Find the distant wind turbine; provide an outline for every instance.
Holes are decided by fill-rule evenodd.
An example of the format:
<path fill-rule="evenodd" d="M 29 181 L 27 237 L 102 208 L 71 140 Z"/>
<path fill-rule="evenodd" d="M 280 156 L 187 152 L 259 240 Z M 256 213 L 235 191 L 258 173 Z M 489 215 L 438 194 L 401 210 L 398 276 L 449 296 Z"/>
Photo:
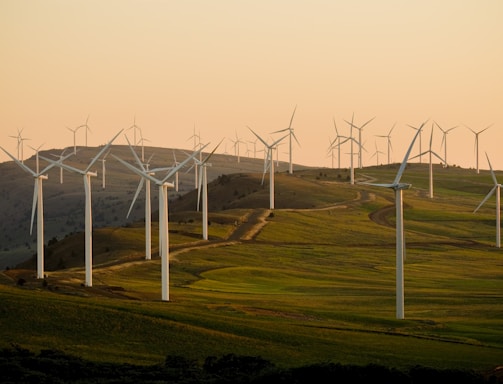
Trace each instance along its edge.
<path fill-rule="evenodd" d="M 96 177 L 97 173 L 90 170 L 93 165 L 97 162 L 101 155 L 103 155 L 122 131 L 121 130 L 101 149 L 84 170 L 78 169 L 61 162 L 61 164 L 45 157 L 44 160 L 63 168 L 71 172 L 79 174 L 83 176 L 85 196 L 85 266 L 86 270 L 85 275 L 85 285 L 92 288 L 92 213 L 91 190 L 91 176 Z"/>
<path fill-rule="evenodd" d="M 380 137 L 388 139 L 387 140 L 387 151 L 388 165 L 391 164 L 391 153 L 392 149 L 391 140 L 391 133 L 395 127 L 396 125 L 396 123 L 395 123 L 390 130 L 387 135 L 376 135 L 376 137 Z M 419 133 L 419 130 L 418 131 Z"/>
<path fill-rule="evenodd" d="M 57 164 L 61 164 L 64 159 L 68 158 L 71 154 L 61 158 L 56 164 L 51 164 L 39 172 L 38 168 L 36 172 L 29 168 L 9 153 L 4 148 L 0 147 L 8 156 L 26 172 L 30 174 L 34 177 L 34 188 L 31 217 L 30 230 L 30 235 L 32 234 L 34 221 L 35 209 L 37 209 L 37 278 L 40 279 L 44 278 L 44 227 L 43 204 L 43 180 L 47 180 L 49 178 L 45 173 Z"/>
<path fill-rule="evenodd" d="M 474 211 L 475 214 L 481 206 L 490 198 L 492 194 L 495 194 L 496 200 L 496 247 L 499 248 L 501 247 L 501 231 L 500 226 L 501 228 L 500 213 L 500 196 L 501 184 L 498 182 L 490 162 L 489 157 L 486 152 L 487 161 L 489 165 L 491 174 L 494 184 L 493 188 L 489 192 L 479 205 Z"/>
<path fill-rule="evenodd" d="M 451 131 L 458 127 L 456 126 L 455 126 L 445 130 L 436 122 L 434 122 L 437 127 L 442 131 L 443 135 L 441 146 L 443 143 L 444 147 L 444 158 L 443 163 L 444 161 L 444 167 L 446 167 L 448 166 L 447 159 L 447 134 Z"/>
<path fill-rule="evenodd" d="M 136 114 L 134 117 L 133 124 L 126 130 L 133 130 L 133 145 L 135 146 L 138 144 L 136 132 L 139 131 L 139 132 L 141 136 L 141 129 L 136 123 Z"/>
<path fill-rule="evenodd" d="M 204 160 L 201 161 L 197 160 L 197 165 L 200 169 L 199 174 L 200 179 L 199 181 L 198 196 L 197 207 L 199 211 L 200 201 L 202 197 L 202 234 L 203 240 L 208 240 L 208 204 L 207 181 L 207 166 L 212 166 L 208 161 L 213 154 L 221 143 L 223 141 L 220 141 L 210 154 L 207 155 Z"/>
<path fill-rule="evenodd" d="M 79 128 L 79 127 L 73 129 L 68 127 L 66 128 L 71 131 L 73 134 L 73 140 L 74 154 L 78 153 L 77 152 L 76 147 L 76 134 Z"/>
<path fill-rule="evenodd" d="M 478 175 L 479 173 L 479 135 L 483 132 L 485 131 L 493 125 L 493 123 L 485 128 L 477 132 L 478 131 L 475 131 L 469 127 L 467 127 L 470 131 L 474 133 L 475 137 L 475 143 L 476 161 L 476 171 Z"/>
<path fill-rule="evenodd" d="M 293 127 L 292 129 L 292 124 L 293 120 L 296 110 L 297 106 L 295 106 L 294 110 L 291 117 L 289 127 L 284 129 L 273 132 L 271 133 L 279 133 L 288 131 L 289 137 L 289 174 L 293 174 L 292 153 L 292 136 L 300 147 L 300 143 L 295 135 Z"/>
<path fill-rule="evenodd" d="M 161 296 L 163 301 L 169 301 L 169 252 L 168 213 L 168 187 L 173 187 L 172 183 L 167 182 L 174 172 L 185 165 L 189 161 L 199 154 L 203 147 L 197 151 L 195 151 L 192 155 L 188 157 L 162 179 L 156 178 L 149 173 L 145 168 L 134 151 L 132 149 L 132 152 L 140 169 L 130 164 L 116 156 L 112 155 L 113 157 L 129 169 L 141 177 L 149 180 L 153 182 L 158 186 L 159 192 L 159 234 L 160 248 L 159 252 L 161 256 Z"/>
<path fill-rule="evenodd" d="M 358 144 L 360 152 L 362 147 L 361 142 L 360 142 L 353 137 L 353 127 L 357 127 L 354 124 L 354 112 L 352 116 L 351 122 L 350 122 L 346 120 L 344 121 L 350 125 L 350 134 L 349 139 L 351 143 L 350 160 L 350 182 L 352 185 L 355 183 L 354 176 L 354 154 L 355 156 L 354 149 L 354 143 Z"/>
<path fill-rule="evenodd" d="M 338 156 L 337 154 L 338 160 L 338 169 L 342 168 L 341 167 L 341 161 L 340 163 L 341 155 L 341 148 L 342 144 L 343 144 L 349 140 L 349 137 L 339 135 L 339 133 L 336 125 L 335 118 L 333 118 L 334 128 L 336 132 L 336 136 L 332 143 L 331 141 L 330 147 L 337 147 L 338 151 Z M 342 141 L 341 143 L 341 139 L 345 139 Z"/>
<path fill-rule="evenodd" d="M 280 138 L 273 142 L 274 143 L 269 144 L 256 133 L 249 127 L 248 127 L 251 132 L 263 143 L 267 150 L 266 160 L 264 164 L 264 171 L 262 179 L 262 185 L 264 181 L 265 172 L 269 169 L 269 181 L 270 203 L 270 210 L 274 209 L 274 165 L 273 152 L 276 148 L 279 142 L 280 142 L 288 136 L 288 134 Z"/>
<path fill-rule="evenodd" d="M 419 157 L 419 163 L 422 164 L 422 153 L 423 155 L 422 146 L 422 131 L 419 135 L 419 155 L 414 157 Z M 417 131 L 419 128 L 416 127 L 409 124 L 408 126 L 413 129 Z"/>
<path fill-rule="evenodd" d="M 359 144 L 358 157 L 358 167 L 361 169 L 363 167 L 362 162 L 362 151 L 363 145 L 361 144 L 362 142 L 362 134 L 363 128 L 375 119 L 375 117 L 373 117 L 373 118 L 369 120 L 359 127 L 359 126 L 353 124 L 352 122 L 350 123 L 346 121 L 347 123 L 353 125 L 351 126 L 358 130 L 359 134 L 358 142 Z"/>
<path fill-rule="evenodd" d="M 23 144 L 25 140 L 30 140 L 30 139 L 22 137 L 22 132 L 24 128 L 20 129 L 18 129 L 18 133 L 17 136 L 10 136 L 11 138 L 15 138 L 17 141 L 17 148 L 18 160 L 22 161 L 20 162 L 23 163 L 24 163 L 24 152 L 23 147 L 24 149 L 24 144 Z"/>
<path fill-rule="evenodd" d="M 88 147 L 88 130 L 89 132 L 91 131 L 89 125 L 88 126 L 89 114 L 86 120 L 86 122 L 78 127 L 77 128 L 77 129 L 81 128 L 85 128 L 85 146 Z"/>
<path fill-rule="evenodd" d="M 406 153 L 393 183 L 387 184 L 363 183 L 363 184 L 393 189 L 395 193 L 396 225 L 396 319 L 404 319 L 404 273 L 403 268 L 405 247 L 404 236 L 403 213 L 403 190 L 411 188 L 411 184 L 400 183 L 400 180 L 405 169 L 411 151 L 415 141 L 420 133 L 422 128 L 426 122 L 424 122 L 416 133 Z"/>
<path fill-rule="evenodd" d="M 379 154 L 384 154 L 384 152 L 380 151 L 377 146 L 377 144 L 375 141 L 375 151 L 373 155 L 371 157 L 372 159 L 375 155 L 376 159 L 376 165 L 378 166 L 380 165 L 379 160 Z"/>
<path fill-rule="evenodd" d="M 433 199 L 433 170 L 432 159 L 432 155 L 436 157 L 442 162 L 446 164 L 445 160 L 432 150 L 433 127 L 433 123 L 432 126 L 431 133 L 430 137 L 429 150 L 423 152 L 418 155 L 411 158 L 412 159 L 416 158 L 417 157 L 421 157 L 422 155 L 429 154 L 429 197 Z"/>

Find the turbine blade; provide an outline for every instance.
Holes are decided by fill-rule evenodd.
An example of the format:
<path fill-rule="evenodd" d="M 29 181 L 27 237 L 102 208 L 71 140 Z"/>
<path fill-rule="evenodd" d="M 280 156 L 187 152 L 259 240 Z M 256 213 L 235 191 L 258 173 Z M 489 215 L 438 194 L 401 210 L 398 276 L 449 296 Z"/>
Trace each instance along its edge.
<path fill-rule="evenodd" d="M 131 212 L 135 202 L 139 194 L 143 187 L 144 182 L 144 178 L 142 177 L 140 177 L 140 181 L 139 183 L 136 191 L 129 209 L 127 214 L 126 217 L 127 218 L 128 218 Z"/>
<path fill-rule="evenodd" d="M 495 185 L 495 187 L 498 183 L 498 181 L 497 180 L 494 172 L 490 162 L 489 157 L 486 151 L 486 155 L 487 159 L 489 165 L 492 178 Z"/>
<path fill-rule="evenodd" d="M 2 147 L 0 147 L 15 163 L 19 165 L 22 169 L 31 174 L 35 177 L 36 175 L 36 173 L 20 161 L 17 159 Z"/>
<path fill-rule="evenodd" d="M 162 183 L 161 181 L 157 179 L 145 172 L 137 168 L 123 160 L 116 156 L 117 155 L 112 154 L 113 157 L 133 172 L 143 178 L 146 178 L 158 185 Z"/>
<path fill-rule="evenodd" d="M 200 153 L 208 144 L 206 144 L 201 147 L 200 148 L 199 150 L 195 151 L 190 155 L 183 161 L 176 166 L 172 168 L 172 169 L 162 181 L 163 183 L 180 169 L 188 162 Z"/>
<path fill-rule="evenodd" d="M 94 164 L 101 156 L 104 152 L 106 152 L 112 143 L 119 135 L 123 130 L 122 128 L 108 143 L 104 146 L 92 160 L 89 164 L 85 171 L 87 173 Z"/>
<path fill-rule="evenodd" d="M 417 131 L 406 153 L 402 162 L 399 170 L 394 181 L 394 183 L 396 186 L 399 182 L 401 178 L 407 163 L 408 158 L 416 140 L 420 133 L 426 121 L 420 126 L 420 127 Z"/>
<path fill-rule="evenodd" d="M 482 201 L 479 205 L 474 211 L 473 213 L 476 213 L 481 206 L 487 201 L 496 190 L 497 188 L 497 186 L 494 186 Z"/>
<path fill-rule="evenodd" d="M 297 106 L 295 106 L 294 110 L 291 117 L 289 127 L 288 129 L 291 129 L 292 124 L 293 120 L 296 110 Z"/>
<path fill-rule="evenodd" d="M 34 187 L 33 199 L 32 204 L 31 222 L 30 227 L 30 236 L 32 233 L 33 226 L 34 220 L 35 212 L 37 204 L 38 198 L 38 180 L 39 179 L 35 178 Z"/>

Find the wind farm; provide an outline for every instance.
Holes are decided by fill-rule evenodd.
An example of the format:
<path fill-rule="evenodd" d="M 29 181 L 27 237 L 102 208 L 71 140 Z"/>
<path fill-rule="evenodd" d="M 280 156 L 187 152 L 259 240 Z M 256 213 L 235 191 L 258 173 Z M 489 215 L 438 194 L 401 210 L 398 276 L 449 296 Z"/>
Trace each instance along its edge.
<path fill-rule="evenodd" d="M 128 331 L 133 322 L 148 341 L 150 353 L 142 343 L 130 356 L 137 362 L 150 363 L 164 353 L 177 354 L 196 359 L 227 352 L 260 355 L 280 365 L 311 364 L 325 358 L 363 364 L 376 363 L 375 354 L 382 355 L 387 348 L 401 350 L 400 356 L 390 355 L 383 364 L 405 369 L 412 358 L 419 365 L 458 368 L 489 368 L 501 358 L 501 341 L 496 308 L 501 283 L 497 266 L 501 257 L 494 246 L 494 212 L 480 206 L 477 216 L 472 214 L 493 175 L 482 170 L 480 176 L 466 168 L 436 164 L 437 198 L 428 200 L 429 164 L 416 162 L 410 154 L 424 127 L 424 122 L 407 147 L 394 149 L 406 153 L 401 163 L 366 166 L 355 170 L 355 184 L 350 183 L 349 168 L 306 167 L 296 163 L 294 175 L 289 173 L 289 160 L 281 161 L 274 171 L 276 197 L 273 208 L 269 204 L 270 190 L 260 185 L 269 169 L 263 158 L 242 157 L 238 164 L 234 155 L 218 153 L 219 145 L 202 156 L 203 162 L 212 161 L 207 181 L 205 168 L 199 168 L 200 186 L 194 189 L 190 169 L 199 152 L 189 155 L 181 149 L 145 147 L 149 153 L 157 153 L 145 163 L 132 145 L 111 144 L 107 147 L 82 149 L 62 162 L 79 170 L 76 160 L 89 164 L 86 158 L 96 156 L 96 163 L 107 152 L 107 188 L 94 189 L 94 197 L 120 195 L 125 204 L 106 208 L 101 204 L 92 210 L 95 216 L 103 209 L 129 218 L 125 225 L 94 227 L 93 232 L 93 286 L 80 284 L 86 269 L 84 257 L 69 257 L 79 253 L 78 232 L 52 242 L 46 257 L 45 286 L 29 277 L 32 259 L 4 271 L 0 291 L 5 306 L 15 314 L 13 296 L 35 309 L 50 300 L 61 320 L 75 311 L 72 306 L 84 306 L 92 298 L 98 305 L 87 317 L 93 330 L 82 328 L 76 333 L 85 337 L 93 332 L 121 347 L 125 332 L 102 334 L 95 322 L 109 310 L 106 321 Z M 153 243 L 151 260 L 145 260 L 146 220 L 131 201 L 138 199 L 138 176 L 159 186 L 159 209 L 153 216 Z M 62 186 L 55 165 L 48 172 L 46 200 L 52 201 L 59 188 L 72 188 L 79 182 L 71 172 Z M 208 345 L 190 353 L 179 343 L 191 345 L 206 332 L 206 330 L 229 329 L 221 335 L 205 335 Z M 153 327 L 154 316 L 165 309 L 176 322 L 193 330 L 183 333 L 161 320 Z M 374 187 L 392 178 L 395 195 L 408 187 L 405 200 L 392 200 L 385 188 Z M 494 336 L 482 338 L 473 324 L 467 332 L 451 329 L 476 323 L 479 317 Z M 180 191 L 163 195 L 165 180 L 170 180 L 180 171 Z M 57 331 L 45 343 L 45 347 L 55 348 L 71 335 Z M 67 351 L 88 358 L 81 341 L 73 340 Z M 10 327 L 22 345 L 37 350 L 37 344 L 18 333 Z M 112 348 L 99 355 L 106 360 L 124 361 Z M 40 159 L 49 165 L 49 151 L 59 156 L 61 149 L 42 151 Z M 207 221 L 197 211 L 198 201 L 208 206 Z M 396 250 L 396 264 L 402 259 L 407 235 L 407 259 L 396 265 L 389 256 Z M 245 349 L 238 339 L 241 332 L 250 339 Z M 160 335 L 179 344 L 171 346 L 158 341 Z M 299 353 L 294 343 L 304 342 L 306 353 Z M 355 346 L 365 347 L 368 353 L 351 353 Z M 408 340 L 410 349 L 400 349 L 402 337 Z M 284 337 L 291 340 L 282 349 L 278 339 Z M 115 310 L 128 312 L 127 317 L 111 315 Z M 36 155 L 24 161 L 35 168 Z M 179 167 L 175 171 L 172 161 L 175 152 Z M 340 342 L 351 334 L 352 344 Z M 466 307 L 479 309 L 466 314 Z M 272 153 L 267 158 L 274 165 Z M 308 326 L 309 332 L 299 331 Z"/>

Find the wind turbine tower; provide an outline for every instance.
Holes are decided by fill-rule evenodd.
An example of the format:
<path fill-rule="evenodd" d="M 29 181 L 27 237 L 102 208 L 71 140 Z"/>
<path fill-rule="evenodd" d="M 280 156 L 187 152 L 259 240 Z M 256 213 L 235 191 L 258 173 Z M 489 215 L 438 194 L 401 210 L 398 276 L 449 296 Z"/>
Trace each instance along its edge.
<path fill-rule="evenodd" d="M 434 126 L 432 123 L 431 133 L 430 137 L 429 150 L 423 152 L 418 155 L 410 159 L 412 159 L 417 157 L 421 157 L 422 155 L 429 154 L 429 197 L 433 199 L 433 171 L 432 156 L 436 157 L 447 166 L 447 164 L 443 158 L 442 158 L 436 153 L 432 150 L 432 146 L 433 130 Z"/>
<path fill-rule="evenodd" d="M 160 247 L 159 251 L 161 258 L 161 293 L 162 301 L 169 301 L 169 256 L 168 207 L 168 187 L 173 187 L 172 183 L 167 182 L 174 172 L 185 165 L 189 161 L 193 159 L 204 147 L 195 152 L 179 164 L 178 168 L 173 168 L 164 178 L 160 179 L 156 178 L 150 174 L 151 172 L 147 171 L 142 163 L 134 151 L 130 146 L 132 152 L 140 168 L 137 168 L 114 155 L 111 155 L 129 169 L 141 177 L 149 180 L 153 182 L 158 186 L 159 192 L 159 237 Z"/>
<path fill-rule="evenodd" d="M 469 127 L 467 127 L 470 131 L 474 133 L 475 137 L 475 143 L 476 161 L 476 171 L 478 175 L 479 173 L 479 135 L 483 132 L 485 131 L 493 125 L 491 124 L 485 128 L 477 132 L 478 131 L 475 131 Z"/>
<path fill-rule="evenodd" d="M 411 151 L 415 141 L 420 133 L 422 128 L 426 122 L 424 122 L 416 133 L 406 153 L 393 183 L 385 184 L 363 183 L 364 184 L 393 189 L 395 193 L 396 227 L 396 319 L 404 319 L 404 257 L 405 249 L 403 217 L 403 190 L 411 188 L 411 184 L 401 183 L 400 180 L 405 169 Z"/>
<path fill-rule="evenodd" d="M 48 177 L 45 173 L 57 164 L 51 164 L 45 168 L 40 173 L 37 168 L 36 172 L 29 168 L 9 153 L 4 148 L 0 147 L 8 156 L 26 172 L 30 174 L 34 177 L 34 188 L 31 217 L 30 230 L 30 235 L 32 234 L 34 221 L 35 209 L 37 209 L 37 279 L 44 279 L 44 230 L 43 195 L 43 180 L 47 180 Z M 56 163 L 59 164 L 72 154 L 70 154 L 65 157 L 59 158 L 61 159 Z"/>
<path fill-rule="evenodd" d="M 434 122 L 437 127 L 441 130 L 443 134 L 442 143 L 444 146 L 444 168 L 448 166 L 447 161 L 447 134 L 452 130 L 458 127 L 456 126 L 445 130 L 441 128 L 439 124 L 436 122 Z"/>
<path fill-rule="evenodd" d="M 288 134 L 284 136 L 270 144 L 269 144 L 264 140 L 256 133 L 249 127 L 248 127 L 253 134 L 264 144 L 267 149 L 266 161 L 264 165 L 264 171 L 262 181 L 263 185 L 265 173 L 269 167 L 269 181 L 270 203 L 270 210 L 274 209 L 274 166 L 273 152 L 276 148 L 279 142 L 288 136 Z"/>
<path fill-rule="evenodd" d="M 293 173 L 292 152 L 292 136 L 300 147 L 300 143 L 295 135 L 293 127 L 292 129 L 292 124 L 293 120 L 296 110 L 297 106 L 295 106 L 294 110 L 291 117 L 289 127 L 284 129 L 273 132 L 271 133 L 279 133 L 288 131 L 289 137 L 289 174 Z"/>
<path fill-rule="evenodd" d="M 46 161 L 63 168 L 71 172 L 79 174 L 83 176 L 85 196 L 85 269 L 86 267 L 85 276 L 85 285 L 92 288 L 92 212 L 91 189 L 91 177 L 97 177 L 97 173 L 90 170 L 93 165 L 98 161 L 99 157 L 105 153 L 111 145 L 112 143 L 122 131 L 121 130 L 105 145 L 91 161 L 88 165 L 86 169 L 82 170 L 68 165 L 64 163 L 60 163 L 44 157 Z"/>

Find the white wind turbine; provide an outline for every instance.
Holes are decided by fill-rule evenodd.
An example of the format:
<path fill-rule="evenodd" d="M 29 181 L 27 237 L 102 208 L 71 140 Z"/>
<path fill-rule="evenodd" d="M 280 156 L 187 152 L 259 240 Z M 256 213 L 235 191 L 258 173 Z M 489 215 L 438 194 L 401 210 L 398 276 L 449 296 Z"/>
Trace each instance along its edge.
<path fill-rule="evenodd" d="M 87 116 L 86 122 L 78 127 L 77 128 L 77 129 L 81 128 L 85 128 L 85 146 L 88 147 L 88 131 L 90 132 L 91 130 L 88 124 L 89 116 L 89 115 Z"/>
<path fill-rule="evenodd" d="M 159 239 L 160 247 L 159 251 L 161 258 L 161 296 L 163 301 L 169 301 L 169 252 L 168 213 L 168 187 L 173 187 L 173 184 L 166 181 L 173 175 L 173 173 L 182 167 L 189 161 L 193 159 L 205 147 L 201 147 L 198 151 L 193 152 L 193 154 L 180 163 L 177 168 L 173 168 L 164 178 L 160 179 L 154 177 L 150 173 L 144 166 L 132 148 L 131 149 L 134 156 L 140 168 L 137 168 L 114 155 L 111 155 L 117 160 L 129 169 L 144 179 L 152 181 L 158 186 L 159 194 Z"/>
<path fill-rule="evenodd" d="M 140 192 L 143 188 L 143 184 L 145 184 L 145 260 L 151 260 L 151 190 L 150 185 L 151 179 L 142 177 L 140 177 L 140 181 L 132 201 L 126 217 L 128 218 L 131 212 L 135 202 Z M 150 162 L 153 156 L 153 153 L 145 164 L 138 157 L 126 136 L 128 143 L 136 161 L 141 167 L 141 169 L 151 176 L 155 176 L 156 172 L 171 170 L 176 167 L 162 167 L 150 169 Z M 159 249 L 162 249 L 162 239 L 160 236 L 159 241 Z M 169 173 L 166 178 L 168 178 L 173 174 Z M 175 172 L 179 172 L 177 168 Z"/>
<path fill-rule="evenodd" d="M 139 131 L 141 136 L 141 129 L 136 123 L 136 116 L 134 116 L 133 125 L 126 129 L 129 130 L 133 129 L 133 145 L 135 145 L 135 147 L 138 143 L 136 133 L 138 131 Z"/>
<path fill-rule="evenodd" d="M 349 137 L 339 135 L 335 120 L 335 118 L 333 118 L 334 128 L 336 132 L 336 137 L 330 145 L 332 147 L 337 147 L 338 151 L 338 169 L 342 168 L 341 167 L 340 158 L 341 160 L 341 148 L 342 144 L 343 144 L 349 140 Z M 342 141 L 341 143 L 341 139 L 345 139 Z"/>
<path fill-rule="evenodd" d="M 60 160 L 64 158 L 64 154 L 68 148 L 65 148 L 61 153 L 60 155 L 56 155 L 52 154 L 51 155 L 59 158 Z M 60 167 L 60 184 L 64 183 L 63 182 L 63 169 L 64 168 Z"/>
<path fill-rule="evenodd" d="M 447 134 L 452 130 L 458 127 L 456 126 L 455 126 L 445 130 L 441 128 L 439 124 L 436 122 L 434 122 L 437 127 L 442 131 L 443 135 L 441 146 L 443 143 L 444 147 L 444 161 L 443 159 L 444 164 L 444 168 L 448 166 L 447 161 Z"/>
<path fill-rule="evenodd" d="M 475 214 L 478 210 L 491 196 L 494 192 L 496 199 L 496 247 L 499 248 L 501 247 L 501 234 L 500 236 L 501 231 L 500 226 L 501 228 L 500 213 L 500 196 L 501 184 L 498 183 L 497 179 L 493 170 L 490 162 L 489 157 L 486 152 L 487 159 L 490 169 L 490 170 L 494 184 L 493 188 L 489 192 L 479 205 L 474 211 Z"/>
<path fill-rule="evenodd" d="M 265 173 L 267 172 L 267 168 L 269 168 L 269 181 L 270 203 L 270 209 L 274 209 L 274 165 L 273 152 L 276 148 L 279 142 L 286 138 L 288 134 L 280 138 L 273 142 L 274 143 L 269 144 L 264 140 L 249 127 L 248 127 L 251 132 L 264 144 L 267 150 L 266 160 L 264 164 L 264 171 L 262 179 L 262 185 L 263 185 Z"/>
<path fill-rule="evenodd" d="M 483 132 L 485 131 L 493 125 L 493 123 L 485 128 L 477 132 L 478 131 L 475 131 L 469 127 L 467 127 L 470 131 L 474 133 L 475 137 L 475 143 L 476 161 L 476 171 L 478 175 L 479 173 L 479 135 Z"/>
<path fill-rule="evenodd" d="M 422 153 L 423 155 L 422 146 L 422 131 L 419 135 L 419 155 L 414 157 L 419 157 L 419 163 L 422 164 Z M 408 126 L 413 129 L 417 131 L 419 128 L 413 126 L 409 124 Z"/>
<path fill-rule="evenodd" d="M 434 127 L 432 123 L 431 135 L 430 136 L 429 150 L 423 152 L 418 155 L 411 158 L 412 159 L 416 158 L 417 157 L 421 157 L 422 155 L 429 154 L 429 197 L 433 199 L 433 169 L 432 158 L 433 154 L 436 157 L 447 166 L 447 164 L 445 160 L 432 150 L 433 126 Z"/>
<path fill-rule="evenodd" d="M 297 106 L 295 106 L 294 110 L 291 117 L 289 127 L 284 129 L 273 132 L 271 133 L 279 133 L 288 131 L 289 139 L 289 174 L 293 174 L 292 153 L 292 136 L 300 147 L 300 143 L 295 135 L 293 127 L 292 129 L 292 124 L 293 120 L 296 110 Z"/>
<path fill-rule="evenodd" d="M 35 148 L 30 146 L 30 148 L 34 150 L 36 155 L 35 154 L 36 160 L 36 173 L 39 173 L 39 150 L 43 145 L 42 143 L 39 147 Z"/>
<path fill-rule="evenodd" d="M 406 153 L 393 183 L 386 184 L 364 183 L 363 184 L 393 189 L 395 193 L 396 225 L 396 319 L 404 319 L 404 274 L 403 269 L 405 246 L 404 237 L 403 214 L 403 190 L 411 188 L 411 184 L 400 183 L 400 180 L 405 169 L 411 151 L 415 141 L 426 121 L 421 126 L 415 135 Z"/>
<path fill-rule="evenodd" d="M 243 142 L 238 136 L 237 131 L 236 129 L 235 134 L 236 139 L 234 140 L 230 139 L 233 141 L 234 145 L 235 156 L 237 156 L 237 161 L 239 164 L 240 160 L 240 144 L 245 142 Z"/>
<path fill-rule="evenodd" d="M 206 156 L 204 160 L 201 161 L 197 160 L 197 165 L 200 169 L 199 174 L 200 179 L 199 182 L 198 194 L 197 209 L 199 212 L 200 201 L 202 196 L 202 234 L 203 240 L 208 240 L 208 209 L 207 176 L 207 166 L 212 166 L 208 161 L 213 154 L 221 143 L 222 141 L 213 149 L 211 153 Z"/>
<path fill-rule="evenodd" d="M 78 153 L 77 152 L 76 147 L 76 134 L 79 128 L 79 127 L 73 129 L 68 127 L 66 128 L 71 131 L 73 134 L 73 140 L 74 154 Z"/>
<path fill-rule="evenodd" d="M 102 188 L 105 189 L 106 185 L 106 168 L 105 164 L 107 155 L 111 152 L 109 150 L 108 152 L 104 154 L 103 158 L 99 160 L 102 162 Z M 62 172 L 62 167 L 61 170 Z"/>
<path fill-rule="evenodd" d="M 114 141 L 122 131 L 121 129 L 98 153 L 91 161 L 84 170 L 78 169 L 63 163 L 59 163 L 47 158 L 43 159 L 47 161 L 71 172 L 79 174 L 83 176 L 85 196 L 85 285 L 92 288 L 92 212 L 91 189 L 91 176 L 96 177 L 97 173 L 90 170 L 93 165 L 97 162 L 101 155 L 105 153 Z"/>
<path fill-rule="evenodd" d="M 35 209 L 37 209 L 37 278 L 40 279 L 44 278 L 44 227 L 43 204 L 43 180 L 47 180 L 49 178 L 45 173 L 57 164 L 51 164 L 39 172 L 38 168 L 36 172 L 29 168 L 9 153 L 4 148 L 0 147 L 8 156 L 26 172 L 30 174 L 34 177 L 34 189 L 30 228 L 30 235 L 32 234 L 34 221 Z M 70 154 L 62 158 L 56 163 L 58 164 L 62 163 L 62 161 L 73 154 Z"/>
<path fill-rule="evenodd" d="M 376 164 L 378 167 L 380 163 L 379 162 L 379 154 L 384 154 L 384 152 L 380 151 L 377 146 L 377 144 L 375 141 L 375 151 L 373 155 L 371 157 L 372 159 L 375 155 L 376 157 Z"/>
<path fill-rule="evenodd" d="M 359 133 L 358 143 L 361 145 L 359 145 L 358 156 L 358 167 L 361 169 L 363 167 L 362 162 L 362 151 L 363 145 L 361 144 L 362 142 L 362 134 L 363 128 L 376 118 L 374 116 L 373 118 L 369 120 L 361 126 L 359 128 L 358 126 L 353 124 L 352 122 L 350 123 L 346 121 L 347 123 L 353 125 L 351 126 L 357 129 Z"/>
<path fill-rule="evenodd" d="M 396 123 L 395 123 L 390 130 L 387 135 L 376 135 L 376 137 L 380 137 L 388 139 L 387 140 L 387 148 L 388 166 L 391 162 L 391 153 L 392 149 L 391 140 L 391 133 L 395 127 L 396 125 Z M 419 129 L 418 132 L 420 132 Z"/>
<path fill-rule="evenodd" d="M 24 146 L 23 142 L 26 140 L 30 140 L 30 139 L 22 137 L 22 132 L 24 128 L 20 129 L 18 129 L 18 133 L 17 136 L 9 136 L 16 139 L 17 141 L 17 151 L 18 159 L 22 162 L 20 163 L 24 163 Z"/>
<path fill-rule="evenodd" d="M 353 185 L 355 181 L 354 178 L 354 149 L 353 147 L 354 143 L 358 144 L 359 148 L 360 146 L 360 152 L 362 147 L 361 142 L 357 141 L 353 136 L 353 127 L 357 127 L 353 124 L 354 118 L 354 114 L 353 112 L 351 123 L 346 120 L 345 120 L 350 126 L 350 134 L 349 139 L 351 143 L 350 160 L 350 181 L 352 185 Z"/>

